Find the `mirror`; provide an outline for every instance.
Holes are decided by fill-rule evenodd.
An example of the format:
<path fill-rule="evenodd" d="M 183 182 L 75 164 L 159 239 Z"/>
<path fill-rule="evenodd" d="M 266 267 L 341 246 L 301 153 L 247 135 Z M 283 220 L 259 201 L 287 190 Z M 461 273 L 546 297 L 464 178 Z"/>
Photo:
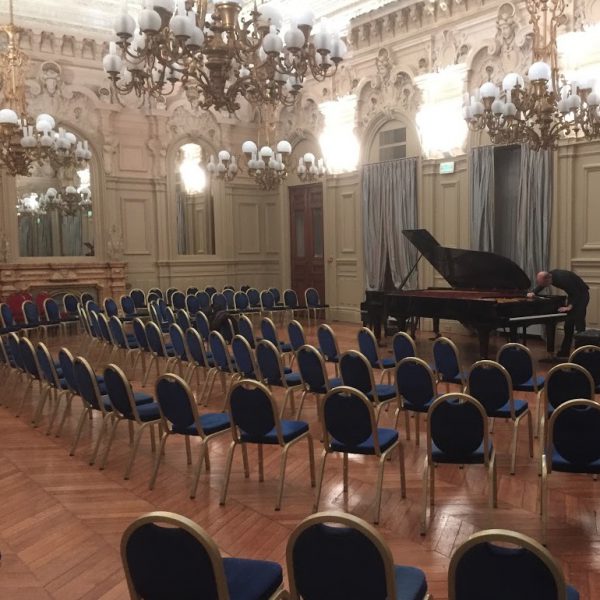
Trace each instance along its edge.
<path fill-rule="evenodd" d="M 181 255 L 215 255 L 213 200 L 206 170 L 202 164 L 205 154 L 202 146 L 196 143 L 185 143 L 179 147 L 176 153 L 175 174 L 176 217 L 177 235 L 177 253 Z"/>
<path fill-rule="evenodd" d="M 93 202 L 91 189 L 91 176 L 89 166 L 78 171 L 75 167 L 60 167 L 56 169 L 49 164 L 34 165 L 31 177 L 16 176 L 16 181 L 19 252 L 21 257 L 50 256 L 94 256 Z"/>

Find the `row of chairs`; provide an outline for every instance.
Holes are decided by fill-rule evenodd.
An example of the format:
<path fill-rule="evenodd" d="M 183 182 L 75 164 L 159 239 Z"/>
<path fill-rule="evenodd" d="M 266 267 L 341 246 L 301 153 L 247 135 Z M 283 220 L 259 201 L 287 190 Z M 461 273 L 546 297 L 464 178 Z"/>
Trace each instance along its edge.
<path fill-rule="evenodd" d="M 380 532 L 359 518 L 335 512 L 323 512 L 306 517 L 291 532 L 286 545 L 286 562 L 289 592 L 284 589 L 283 571 L 280 564 L 270 561 L 222 557 L 217 545 L 207 532 L 190 519 L 174 513 L 152 512 L 139 517 L 128 526 L 121 538 L 121 556 L 131 600 L 168 598 L 208 597 L 220 600 L 236 599 L 255 600 L 277 599 L 306 600 L 335 599 L 354 600 L 426 600 L 431 598 L 425 574 L 420 568 L 394 564 L 391 550 Z M 578 600 L 579 592 L 567 584 L 560 564 L 544 547 L 530 537 L 513 531 L 496 529 L 474 533 L 454 551 L 448 570 L 448 600 L 507 600 Z M 241 582 L 252 582 L 252 586 L 241 588 Z"/>

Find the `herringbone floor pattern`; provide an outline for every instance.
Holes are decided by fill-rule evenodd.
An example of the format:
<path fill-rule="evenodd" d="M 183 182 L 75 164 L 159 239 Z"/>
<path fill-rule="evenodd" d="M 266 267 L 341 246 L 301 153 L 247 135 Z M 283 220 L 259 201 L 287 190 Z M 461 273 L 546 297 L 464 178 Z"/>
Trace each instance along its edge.
<path fill-rule="evenodd" d="M 235 459 L 227 504 L 220 508 L 218 500 L 229 436 L 225 435 L 211 445 L 211 472 L 203 472 L 195 501 L 187 496 L 192 471 L 186 464 L 183 440 L 171 439 L 154 492 L 147 490 L 152 461 L 149 439 L 144 438 L 130 481 L 122 479 L 129 448 L 126 427 L 119 432 L 104 472 L 87 464 L 99 426 L 97 419 L 87 422 L 75 457 L 67 456 L 81 408 L 76 400 L 61 437 L 46 437 L 44 425 L 35 430 L 29 424 L 32 406 L 28 405 L 19 419 L 11 406 L 21 392 L 14 376 L 10 388 L 0 387 L 0 547 L 3 556 L 0 574 L 0 598 L 15 600 L 125 599 L 127 595 L 119 554 L 120 535 L 129 522 L 142 513 L 155 509 L 179 512 L 196 521 L 211 534 L 225 554 L 275 560 L 284 564 L 286 540 L 293 527 L 312 510 L 313 492 L 309 484 L 306 448 L 304 442 L 291 450 L 281 512 L 274 511 L 279 454 L 276 449 L 265 448 L 265 483 L 258 483 L 255 451 L 250 451 L 251 477 L 244 480 L 239 453 Z M 493 527 L 514 529 L 539 539 L 537 455 L 533 462 L 527 455 L 525 427 L 520 437 L 516 476 L 509 475 L 509 424 L 497 424 L 493 439 L 498 453 L 499 508 L 488 509 L 485 471 L 477 465 L 464 468 L 443 465 L 436 470 L 436 508 L 426 537 L 419 536 L 422 467 L 425 449 L 423 434 L 421 449 L 405 439 L 404 423 L 400 424 L 407 470 L 407 499 L 401 500 L 396 456 L 386 467 L 380 529 L 391 547 L 396 563 L 419 566 L 426 572 L 431 592 L 437 600 L 447 599 L 447 565 L 454 548 L 476 530 Z M 600 539 L 597 509 L 600 504 L 600 484 L 585 476 L 553 474 L 551 478 L 549 549 L 561 561 L 568 581 L 580 590 L 582 600 L 600 599 Z M 345 509 L 370 521 L 376 473 L 374 458 L 351 458 L 348 497 L 342 493 L 341 458 L 329 458 L 320 509 Z M 333 324 L 343 351 L 355 346 L 357 325 Z M 310 422 L 320 460 L 319 431 L 314 401 L 308 398 L 302 417 Z M 473 338 L 455 336 L 465 357 L 474 358 L 476 346 Z M 419 340 L 419 355 L 429 361 L 431 343 L 423 333 Z M 223 397 L 218 384 L 210 405 L 212 410 L 221 409 Z M 79 339 L 71 337 L 63 343 L 77 353 Z M 390 425 L 392 416 L 383 414 L 382 424 Z M 306 333 L 313 342 L 316 335 L 313 328 Z M 534 346 L 537 356 L 543 356 L 541 346 Z"/>

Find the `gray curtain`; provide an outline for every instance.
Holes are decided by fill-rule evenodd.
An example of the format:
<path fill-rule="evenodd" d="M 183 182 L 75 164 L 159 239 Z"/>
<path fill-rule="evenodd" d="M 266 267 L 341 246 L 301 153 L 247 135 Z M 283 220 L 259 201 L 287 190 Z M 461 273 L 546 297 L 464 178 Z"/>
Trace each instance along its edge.
<path fill-rule="evenodd" d="M 184 255 L 188 254 L 188 242 L 186 233 L 185 210 L 185 195 L 182 193 L 177 193 L 177 246 L 179 255 Z"/>
<path fill-rule="evenodd" d="M 62 246 L 62 256 L 79 256 L 84 255 L 82 237 L 82 212 L 78 211 L 73 215 L 59 215 L 59 224 L 61 228 Z"/>
<path fill-rule="evenodd" d="M 517 248 L 518 256 L 516 261 L 532 279 L 538 271 L 548 269 L 550 232 L 552 213 L 553 179 L 553 158 L 551 150 L 534 151 L 523 145 L 521 149 L 521 170 L 516 224 L 519 243 Z"/>
<path fill-rule="evenodd" d="M 470 237 L 472 250 L 493 251 L 494 235 L 494 149 L 491 145 L 472 149 L 470 153 L 470 198 L 471 226 Z"/>
<path fill-rule="evenodd" d="M 388 256 L 394 285 L 398 287 L 415 262 L 417 253 L 415 249 L 401 233 L 403 229 L 413 229 L 417 227 L 418 215 L 416 178 L 417 174 L 417 158 L 410 158 L 363 166 L 362 176 L 364 248 L 367 288 L 371 290 L 383 288 L 385 276 L 386 260 Z M 416 285 L 416 271 L 406 285 L 407 289 Z"/>

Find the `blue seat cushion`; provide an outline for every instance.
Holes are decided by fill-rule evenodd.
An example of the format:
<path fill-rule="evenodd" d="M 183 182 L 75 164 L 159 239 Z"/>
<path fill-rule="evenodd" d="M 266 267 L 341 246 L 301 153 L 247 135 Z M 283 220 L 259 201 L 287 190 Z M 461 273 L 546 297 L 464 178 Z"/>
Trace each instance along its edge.
<path fill-rule="evenodd" d="M 284 443 L 287 443 L 295 439 L 309 430 L 309 426 L 307 422 L 301 421 L 282 420 L 280 421 Z M 243 442 L 267 444 L 279 444 L 275 428 L 274 428 L 266 434 L 262 436 L 256 436 L 250 435 L 244 432 L 241 433 L 241 439 Z"/>
<path fill-rule="evenodd" d="M 468 374 L 467 372 L 461 372 L 455 376 L 447 379 L 443 377 L 442 373 L 438 372 L 440 379 L 440 381 L 447 383 L 453 383 L 461 385 L 462 385 L 464 380 L 465 382 Z"/>
<path fill-rule="evenodd" d="M 537 385 L 537 390 L 542 389 L 545 383 L 545 379 L 544 376 L 537 376 L 531 378 L 522 384 L 514 385 L 513 388 L 515 391 L 530 392 L 534 392 Z"/>
<path fill-rule="evenodd" d="M 157 420 L 161 418 L 159 404 L 154 402 L 140 405 L 137 405 L 137 410 L 141 421 L 145 422 Z"/>
<path fill-rule="evenodd" d="M 410 411 L 423 413 L 427 413 L 431 405 L 435 399 L 435 397 L 429 400 L 423 404 L 415 404 L 409 401 L 410 400 L 403 399 L 403 408 Z"/>
<path fill-rule="evenodd" d="M 470 455 L 466 456 L 465 455 L 457 456 L 441 451 L 432 441 L 432 460 L 437 463 L 460 464 L 480 464 L 484 463 L 484 447 L 482 442 L 478 449 Z M 493 448 L 492 444 L 490 441 L 489 454 L 491 455 Z"/>
<path fill-rule="evenodd" d="M 149 404 L 154 402 L 154 400 L 153 396 L 144 392 L 134 392 L 134 394 L 133 394 L 136 405 L 140 405 Z"/>
<path fill-rule="evenodd" d="M 291 352 L 293 351 L 293 346 L 292 348 L 291 344 L 281 341 L 279 342 L 280 346 L 280 350 L 282 353 Z"/>
<path fill-rule="evenodd" d="M 552 469 L 561 472 L 596 474 L 600 473 L 600 459 L 588 464 L 578 464 L 568 461 L 553 447 L 552 456 Z"/>
<path fill-rule="evenodd" d="M 511 418 L 509 404 L 508 402 L 499 409 L 488 414 L 490 417 L 505 418 Z M 528 407 L 527 401 L 522 400 L 518 399 L 514 399 L 514 408 L 515 418 L 527 411 Z"/>
<path fill-rule="evenodd" d="M 343 385 L 343 382 L 341 378 L 330 378 L 328 381 L 330 389 Z M 309 391 L 314 392 L 319 394 L 323 394 L 327 393 L 325 386 L 323 386 L 317 389 L 312 389 Z"/>
<path fill-rule="evenodd" d="M 388 357 L 380 360 L 383 369 L 386 369 L 395 367 L 396 363 L 395 364 L 395 359 L 390 357 Z"/>
<path fill-rule="evenodd" d="M 375 387 L 379 401 L 385 401 L 396 397 L 396 389 L 394 385 L 384 384 L 376 384 Z M 372 400 L 373 398 L 373 394 L 371 391 L 367 396 Z"/>
<path fill-rule="evenodd" d="M 395 564 L 394 569 L 397 595 L 395 600 L 422 600 L 425 596 L 427 592 L 427 584 L 424 572 L 417 568 L 408 566 L 396 566 Z"/>
<path fill-rule="evenodd" d="M 283 583 L 282 567 L 275 562 L 235 558 L 224 558 L 223 563 L 229 594 L 230 600 L 268 600 Z"/>
<path fill-rule="evenodd" d="M 230 427 L 230 423 L 229 416 L 224 413 L 208 413 L 199 417 L 201 427 L 206 435 L 210 435 L 227 429 Z M 173 427 L 173 433 L 195 436 L 199 435 L 195 425 L 191 425 L 185 428 L 180 429 Z"/>
<path fill-rule="evenodd" d="M 375 452 L 373 437 L 372 434 L 367 440 L 355 446 L 349 446 L 333 439 L 331 443 L 331 447 L 333 451 L 354 454 L 369 455 L 373 455 Z M 398 440 L 398 433 L 396 430 L 384 428 L 377 428 L 380 449 L 381 453 L 385 452 L 388 449 Z"/>
<path fill-rule="evenodd" d="M 300 373 L 294 372 L 283 375 L 285 376 L 285 379 L 288 386 L 296 386 L 301 385 L 302 381 Z"/>

